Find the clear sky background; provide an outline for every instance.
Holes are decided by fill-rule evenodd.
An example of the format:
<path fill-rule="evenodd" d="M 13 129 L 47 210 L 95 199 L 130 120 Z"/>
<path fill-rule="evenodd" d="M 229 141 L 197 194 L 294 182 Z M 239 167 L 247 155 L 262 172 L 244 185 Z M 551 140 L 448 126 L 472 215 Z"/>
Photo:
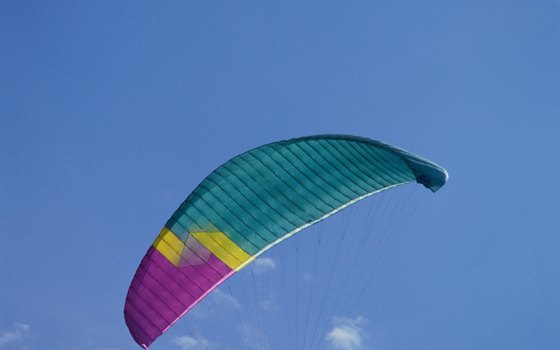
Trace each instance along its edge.
<path fill-rule="evenodd" d="M 560 349 L 560 186 L 560 2 L 550 1 L 203 1 L 6 1 L 0 3 L 0 349 L 120 350 L 137 348 L 126 328 L 122 314 L 127 288 L 143 255 L 175 208 L 210 171 L 236 154 L 268 142 L 300 136 L 325 133 L 354 134 L 382 140 L 431 159 L 448 169 L 451 181 L 435 195 L 418 187 L 403 237 L 384 249 L 384 263 L 367 277 L 358 307 L 343 307 L 321 317 L 313 305 L 301 317 L 285 311 L 297 304 L 300 312 L 323 294 L 301 285 L 310 280 L 325 289 L 334 288 L 324 270 L 293 266 L 295 255 L 303 261 L 318 245 L 310 237 L 363 230 L 362 217 L 374 199 L 300 235 L 254 267 L 228 281 L 211 300 L 201 305 L 153 344 L 153 349 L 277 349 L 308 348 L 306 313 L 317 319 L 319 348 L 348 350 L 435 349 Z M 273 291 L 287 291 L 270 312 L 248 317 L 250 305 L 273 298 Z M 399 235 L 392 222 L 381 215 L 385 229 Z M 337 247 L 322 248 L 326 257 L 334 255 Z M 393 198 L 406 201 L 408 195 L 399 193 Z M 251 283 L 260 292 L 250 295 Z"/>

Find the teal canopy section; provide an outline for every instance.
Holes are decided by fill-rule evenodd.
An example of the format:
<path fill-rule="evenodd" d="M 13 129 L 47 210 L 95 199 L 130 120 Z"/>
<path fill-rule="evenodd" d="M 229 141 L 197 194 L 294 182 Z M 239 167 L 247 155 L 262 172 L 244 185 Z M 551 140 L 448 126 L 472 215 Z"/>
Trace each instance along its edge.
<path fill-rule="evenodd" d="M 447 181 L 447 172 L 435 163 L 385 143 L 361 137 L 338 135 L 319 135 L 276 142 L 256 148 L 233 158 L 214 170 L 186 199 L 167 222 L 166 227 L 185 242 L 189 232 L 222 232 L 246 252 L 251 255 L 256 255 L 273 244 L 357 201 L 382 190 L 413 181 L 420 183 L 435 192 Z"/>

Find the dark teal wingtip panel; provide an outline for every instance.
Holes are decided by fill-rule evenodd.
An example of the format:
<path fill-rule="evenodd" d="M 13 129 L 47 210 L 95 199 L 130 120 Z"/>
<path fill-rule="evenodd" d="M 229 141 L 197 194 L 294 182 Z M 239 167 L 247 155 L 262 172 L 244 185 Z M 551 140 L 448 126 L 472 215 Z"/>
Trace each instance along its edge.
<path fill-rule="evenodd" d="M 402 155 L 415 175 L 417 182 L 435 192 L 445 185 L 449 177 L 447 172 L 445 169 L 433 162 L 424 158 L 414 155 L 404 150 L 391 146 L 390 146 L 395 152 Z"/>
<path fill-rule="evenodd" d="M 417 182 L 423 185 L 431 190 L 435 192 L 445 185 L 449 177 L 447 171 L 436 164 L 430 162 L 426 162 L 421 158 L 414 158 L 410 159 L 406 159 L 415 174 Z"/>

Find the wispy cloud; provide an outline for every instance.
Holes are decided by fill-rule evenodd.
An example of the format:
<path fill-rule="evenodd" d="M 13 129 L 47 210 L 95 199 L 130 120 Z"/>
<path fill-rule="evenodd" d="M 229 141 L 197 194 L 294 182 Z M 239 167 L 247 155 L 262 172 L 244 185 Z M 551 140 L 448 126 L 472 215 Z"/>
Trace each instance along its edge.
<path fill-rule="evenodd" d="M 247 349 L 265 350 L 270 348 L 268 341 L 265 334 L 261 331 L 254 327 L 249 324 L 245 323 L 245 324 L 240 325 L 240 331 L 242 340 Z"/>
<path fill-rule="evenodd" d="M 259 304 L 261 307 L 263 309 L 267 311 L 279 311 L 280 309 L 280 305 L 273 300 L 271 299 L 266 299 L 259 302 Z"/>
<path fill-rule="evenodd" d="M 303 273 L 301 277 L 301 280 L 306 283 L 309 284 L 313 283 L 314 281 L 314 276 L 312 274 L 308 273 Z"/>
<path fill-rule="evenodd" d="M 241 304 L 236 298 L 229 294 L 224 292 L 220 289 L 217 288 L 210 293 L 206 298 L 191 311 L 190 310 L 190 315 L 199 318 L 204 318 L 213 316 L 217 312 L 222 312 L 218 310 L 229 309 L 241 309 Z"/>
<path fill-rule="evenodd" d="M 223 292 L 219 289 L 215 289 L 211 294 L 214 299 L 216 303 L 222 306 L 231 308 L 240 309 L 240 304 L 238 300 L 236 298 L 229 294 Z"/>
<path fill-rule="evenodd" d="M 210 344 L 208 340 L 200 336 L 193 337 L 184 335 L 186 336 L 179 336 L 174 339 L 173 343 L 179 346 L 181 350 L 193 350 L 206 349 L 210 349 Z"/>
<path fill-rule="evenodd" d="M 12 345 L 23 342 L 26 337 L 28 336 L 30 328 L 29 325 L 21 323 L 15 323 L 12 330 L 3 331 L 0 335 L 0 350 L 8 349 Z"/>
<path fill-rule="evenodd" d="M 365 348 L 365 335 L 362 326 L 366 323 L 366 319 L 358 315 L 355 319 L 343 317 L 337 317 L 333 318 L 333 327 L 327 334 L 325 338 L 332 349 L 343 350 L 357 350 Z"/>
<path fill-rule="evenodd" d="M 277 268 L 277 264 L 274 260 L 270 258 L 265 257 L 263 258 L 258 258 L 256 259 L 249 265 L 254 272 L 255 274 L 263 273 L 275 270 Z"/>

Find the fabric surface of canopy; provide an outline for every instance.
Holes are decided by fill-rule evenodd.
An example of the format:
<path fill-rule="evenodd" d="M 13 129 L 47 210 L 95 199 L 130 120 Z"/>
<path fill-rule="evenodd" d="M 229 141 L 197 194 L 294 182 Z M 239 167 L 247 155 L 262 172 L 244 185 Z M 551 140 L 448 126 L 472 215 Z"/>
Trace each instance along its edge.
<path fill-rule="evenodd" d="M 129 288 L 124 311 L 126 323 L 135 341 L 145 349 L 182 316 L 225 280 L 271 247 L 306 227 L 315 223 L 351 204 L 377 192 L 406 183 L 415 181 L 436 192 L 447 180 L 447 172 L 434 163 L 388 144 L 360 137 L 339 135 L 320 135 L 276 142 L 256 148 L 233 158 L 216 169 L 201 182 L 172 215 L 144 257 Z"/>

